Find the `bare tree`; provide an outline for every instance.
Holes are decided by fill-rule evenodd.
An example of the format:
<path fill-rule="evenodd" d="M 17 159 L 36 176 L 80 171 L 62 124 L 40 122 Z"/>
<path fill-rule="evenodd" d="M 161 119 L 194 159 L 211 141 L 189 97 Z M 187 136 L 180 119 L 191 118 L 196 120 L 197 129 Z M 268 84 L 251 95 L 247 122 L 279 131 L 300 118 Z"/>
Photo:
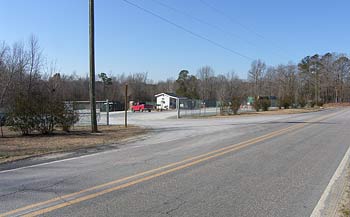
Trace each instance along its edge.
<path fill-rule="evenodd" d="M 203 66 L 205 67 L 201 67 L 198 71 L 199 87 L 199 91 L 200 97 L 202 100 L 206 100 L 215 99 L 215 87 L 214 70 L 209 66 Z"/>
<path fill-rule="evenodd" d="M 254 96 L 258 96 L 261 94 L 262 82 L 265 72 L 266 68 L 266 64 L 262 61 L 260 60 L 256 60 L 252 62 L 251 67 L 251 68 L 248 73 L 248 80 L 252 82 L 253 84 L 253 94 Z"/>

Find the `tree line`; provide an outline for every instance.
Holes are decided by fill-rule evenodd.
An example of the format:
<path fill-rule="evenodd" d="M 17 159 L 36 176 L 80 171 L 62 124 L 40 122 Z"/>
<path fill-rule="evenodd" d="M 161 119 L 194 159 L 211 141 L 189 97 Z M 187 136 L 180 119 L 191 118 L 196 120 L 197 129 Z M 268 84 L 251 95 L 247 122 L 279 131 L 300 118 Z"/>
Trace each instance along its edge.
<path fill-rule="evenodd" d="M 209 100 L 216 100 L 236 107 L 245 102 L 248 96 L 254 97 L 263 96 L 277 96 L 278 104 L 283 107 L 312 105 L 334 102 L 350 102 L 350 60 L 347 55 L 335 53 L 308 55 L 296 64 L 292 63 L 269 66 L 262 60 L 253 61 L 245 79 L 239 78 L 234 72 L 224 73 L 216 73 L 212 67 L 204 66 L 191 73 L 187 70 L 180 70 L 177 79 L 169 79 L 161 81 L 153 81 L 148 78 L 148 73 L 143 72 L 130 74 L 115 74 L 99 73 L 96 84 L 96 99 L 124 102 L 124 90 L 125 84 L 129 84 L 129 100 L 155 102 L 154 95 L 161 92 L 169 92 L 192 99 Z M 36 37 L 31 37 L 26 43 L 20 42 L 16 43 L 11 46 L 4 42 L 0 42 L 0 112 L 16 115 L 14 122 L 19 123 L 24 120 L 33 113 L 37 114 L 36 120 L 40 124 L 30 123 L 32 130 L 38 130 L 49 133 L 55 125 L 66 125 L 65 121 L 74 122 L 74 114 L 69 115 L 63 101 L 89 101 L 89 80 L 88 75 L 82 76 L 74 72 L 70 75 L 59 71 L 54 62 L 50 62 L 43 54 Z M 24 130 L 24 134 L 29 133 Z"/>
<path fill-rule="evenodd" d="M 278 100 L 279 106 L 287 108 L 291 106 L 298 106 L 303 107 L 308 104 L 312 106 L 316 104 L 320 106 L 325 103 L 350 102 L 350 60 L 345 54 L 329 53 L 322 55 L 317 54 L 303 58 L 298 64 L 291 63 L 274 66 L 268 66 L 261 60 L 256 60 L 251 63 L 250 69 L 247 73 L 247 79 L 240 79 L 234 72 L 215 75 L 214 70 L 209 66 L 202 67 L 198 70 L 197 75 L 192 75 L 186 70 L 182 70 L 179 74 L 178 78 L 170 85 L 177 94 L 191 98 L 206 100 L 215 100 L 225 102 L 229 102 L 233 100 L 239 100 L 241 104 L 248 96 L 257 98 L 259 96 L 275 96 Z"/>

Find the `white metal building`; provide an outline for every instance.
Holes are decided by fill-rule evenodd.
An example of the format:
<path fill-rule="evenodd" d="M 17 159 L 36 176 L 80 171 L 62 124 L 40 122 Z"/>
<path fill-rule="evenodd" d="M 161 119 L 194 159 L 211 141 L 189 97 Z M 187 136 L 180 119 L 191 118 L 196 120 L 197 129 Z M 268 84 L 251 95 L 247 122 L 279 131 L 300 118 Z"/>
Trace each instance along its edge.
<path fill-rule="evenodd" d="M 156 99 L 156 105 L 158 110 L 163 110 L 176 109 L 177 107 L 177 101 L 181 99 L 187 99 L 184 97 L 180 97 L 173 93 L 160 93 L 155 95 Z"/>

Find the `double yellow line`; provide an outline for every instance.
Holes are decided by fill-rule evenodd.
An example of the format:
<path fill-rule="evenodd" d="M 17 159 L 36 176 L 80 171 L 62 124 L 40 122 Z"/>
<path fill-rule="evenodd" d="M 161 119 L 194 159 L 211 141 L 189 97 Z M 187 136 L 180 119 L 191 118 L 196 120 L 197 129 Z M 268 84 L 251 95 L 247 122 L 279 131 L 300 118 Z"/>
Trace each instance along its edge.
<path fill-rule="evenodd" d="M 332 114 L 310 120 L 308 122 L 295 125 L 279 130 L 242 142 L 225 147 L 177 162 L 143 172 L 106 183 L 66 195 L 30 205 L 7 212 L 0 215 L 2 217 L 19 214 L 22 214 L 27 217 L 36 216 L 42 214 L 74 204 L 76 204 L 99 196 L 144 182 L 179 170 L 184 169 L 203 162 L 249 146 L 283 134 L 287 132 L 301 128 L 310 123 L 320 121 L 337 115 L 343 112 L 342 110 L 341 112 L 333 113 Z M 121 185 L 114 186 L 114 185 L 119 184 Z"/>

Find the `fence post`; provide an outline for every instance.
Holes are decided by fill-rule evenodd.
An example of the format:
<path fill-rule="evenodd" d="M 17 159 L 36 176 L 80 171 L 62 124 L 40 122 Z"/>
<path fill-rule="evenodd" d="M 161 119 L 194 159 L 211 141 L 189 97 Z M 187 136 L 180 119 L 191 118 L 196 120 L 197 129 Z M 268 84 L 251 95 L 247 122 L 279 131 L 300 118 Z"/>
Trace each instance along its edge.
<path fill-rule="evenodd" d="M 125 87 L 125 107 L 124 105 L 125 109 L 124 118 L 124 123 L 126 129 L 128 125 L 127 123 L 127 119 L 128 103 L 128 84 L 126 84 Z"/>
<path fill-rule="evenodd" d="M 106 106 L 107 118 L 107 126 L 109 126 L 109 101 L 107 98 L 106 102 Z"/>
<path fill-rule="evenodd" d="M 177 113 L 177 119 L 181 118 L 180 117 L 180 100 L 179 97 L 176 101 Z"/>

